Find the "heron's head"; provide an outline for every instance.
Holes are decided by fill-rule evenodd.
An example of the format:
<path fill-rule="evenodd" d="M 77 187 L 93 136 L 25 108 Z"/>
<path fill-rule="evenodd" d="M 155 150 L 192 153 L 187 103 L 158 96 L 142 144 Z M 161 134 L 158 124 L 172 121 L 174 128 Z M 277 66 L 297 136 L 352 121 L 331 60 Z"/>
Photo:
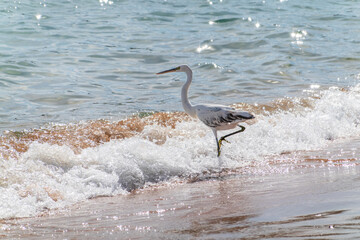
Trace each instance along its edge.
<path fill-rule="evenodd" d="M 186 65 L 182 65 L 178 66 L 178 67 L 167 70 L 157 73 L 159 76 L 159 74 L 163 74 L 173 72 L 191 72 L 191 69 Z"/>

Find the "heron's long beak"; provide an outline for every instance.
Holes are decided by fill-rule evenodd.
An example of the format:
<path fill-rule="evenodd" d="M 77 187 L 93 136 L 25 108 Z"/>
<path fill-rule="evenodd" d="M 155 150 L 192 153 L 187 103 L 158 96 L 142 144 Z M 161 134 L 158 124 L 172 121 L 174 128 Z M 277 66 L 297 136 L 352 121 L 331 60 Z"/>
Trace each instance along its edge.
<path fill-rule="evenodd" d="M 159 74 L 157 75 L 162 74 L 163 74 L 171 72 L 174 72 L 180 69 L 180 67 L 177 67 L 172 69 L 166 70 L 155 74 Z"/>

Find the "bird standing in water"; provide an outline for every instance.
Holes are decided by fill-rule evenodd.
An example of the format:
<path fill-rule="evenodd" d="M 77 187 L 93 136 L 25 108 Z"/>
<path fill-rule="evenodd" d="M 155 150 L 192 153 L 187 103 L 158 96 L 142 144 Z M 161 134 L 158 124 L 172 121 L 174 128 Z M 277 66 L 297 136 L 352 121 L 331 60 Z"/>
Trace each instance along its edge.
<path fill-rule="evenodd" d="M 223 141 L 227 142 L 226 138 L 233 135 L 244 131 L 245 127 L 237 124 L 239 123 L 254 118 L 254 116 L 247 112 L 239 111 L 231 107 L 221 105 L 213 104 L 206 104 L 192 105 L 188 98 L 188 90 L 190 85 L 192 81 L 192 70 L 186 65 L 182 65 L 175 68 L 163 71 L 156 74 L 162 74 L 172 72 L 185 72 L 187 76 L 187 82 L 183 85 L 181 93 L 182 104 L 185 111 L 189 115 L 194 118 L 198 118 L 200 120 L 206 125 L 211 128 L 213 132 L 216 139 L 218 156 L 220 156 L 222 143 Z M 233 129 L 238 126 L 242 129 L 239 130 L 221 137 L 218 141 L 217 131 L 222 130 L 226 130 Z"/>

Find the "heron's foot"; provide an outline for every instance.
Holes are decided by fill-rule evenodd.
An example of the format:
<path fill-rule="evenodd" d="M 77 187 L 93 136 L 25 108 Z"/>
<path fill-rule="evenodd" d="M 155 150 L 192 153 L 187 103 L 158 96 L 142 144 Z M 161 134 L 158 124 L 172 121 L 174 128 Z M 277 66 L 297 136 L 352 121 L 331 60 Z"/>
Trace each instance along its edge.
<path fill-rule="evenodd" d="M 223 141 L 229 143 L 231 142 L 228 141 L 223 137 L 219 139 L 221 140 L 218 141 L 218 158 L 220 156 L 221 152 L 221 147 L 223 143 Z"/>
<path fill-rule="evenodd" d="M 223 137 L 221 137 L 219 141 L 219 145 L 221 149 L 222 143 L 223 141 L 229 143 L 231 143 Z"/>

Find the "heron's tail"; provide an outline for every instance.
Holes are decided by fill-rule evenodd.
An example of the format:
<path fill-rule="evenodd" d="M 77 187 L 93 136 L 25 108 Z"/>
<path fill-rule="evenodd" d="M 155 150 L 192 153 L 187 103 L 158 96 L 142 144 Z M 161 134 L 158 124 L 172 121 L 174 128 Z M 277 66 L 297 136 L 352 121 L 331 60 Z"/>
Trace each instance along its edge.
<path fill-rule="evenodd" d="M 246 112 L 234 112 L 232 115 L 238 119 L 252 119 L 256 117 L 250 113 Z"/>

